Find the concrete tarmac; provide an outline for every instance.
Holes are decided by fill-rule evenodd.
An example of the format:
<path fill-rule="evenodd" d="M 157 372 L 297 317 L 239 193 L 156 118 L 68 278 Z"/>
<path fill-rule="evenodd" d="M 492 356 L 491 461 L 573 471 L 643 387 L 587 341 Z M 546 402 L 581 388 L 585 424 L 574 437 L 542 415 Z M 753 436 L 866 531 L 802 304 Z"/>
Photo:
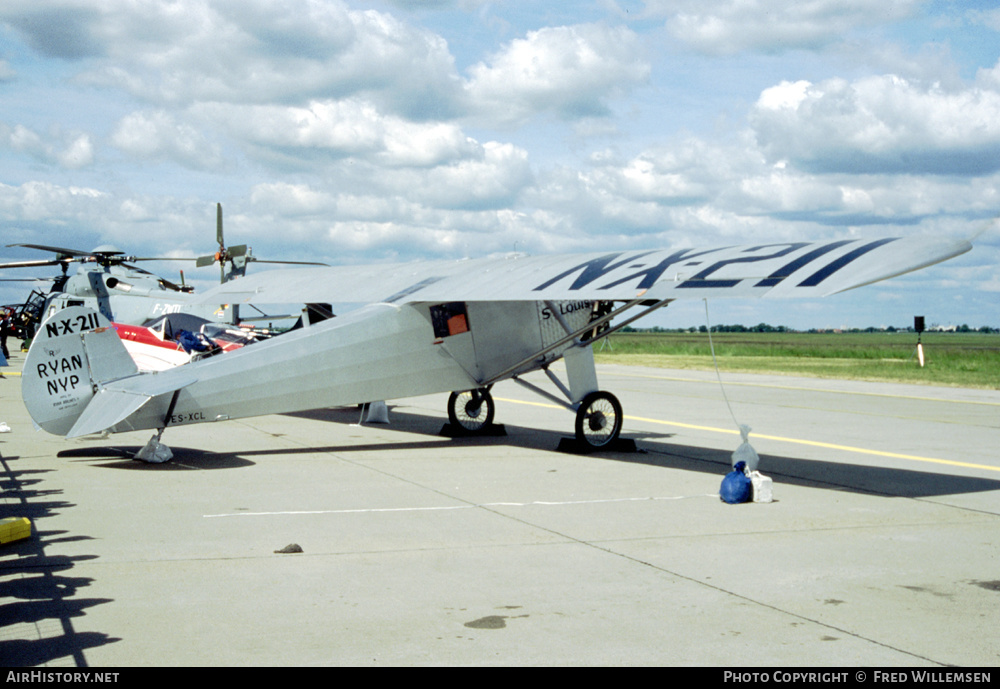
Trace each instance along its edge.
<path fill-rule="evenodd" d="M 166 465 L 147 465 L 127 458 L 147 441 L 150 432 L 68 440 L 34 430 L 19 397 L 21 355 L 0 371 L 0 420 L 11 428 L 0 436 L 1 517 L 28 516 L 34 524 L 32 538 L 0 546 L 0 665 L 49 667 L 395 665 L 691 665 L 744 669 L 751 666 L 995 666 L 1000 660 L 1000 392 L 753 375 L 724 375 L 725 398 L 714 373 L 600 365 L 600 385 L 620 397 L 626 413 L 623 437 L 635 439 L 639 452 L 578 455 L 555 451 L 561 437 L 572 435 L 573 415 L 509 381 L 496 386 L 497 422 L 505 425 L 505 437 L 449 439 L 438 434 L 446 420 L 446 394 L 390 402 L 390 425 L 357 425 L 359 410 L 352 408 L 171 428 L 162 437 L 176 456 Z M 736 505 L 721 503 L 717 492 L 740 440 L 735 422 L 749 424 L 762 471 L 773 479 L 774 502 Z M 303 552 L 277 553 L 295 543 Z"/>

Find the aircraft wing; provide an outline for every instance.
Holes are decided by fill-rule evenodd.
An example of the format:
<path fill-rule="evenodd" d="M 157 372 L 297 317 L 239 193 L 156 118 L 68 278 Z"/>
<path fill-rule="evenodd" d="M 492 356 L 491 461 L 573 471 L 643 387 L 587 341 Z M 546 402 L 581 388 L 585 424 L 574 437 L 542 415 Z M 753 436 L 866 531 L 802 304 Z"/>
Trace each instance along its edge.
<path fill-rule="evenodd" d="M 224 284 L 195 297 L 195 303 L 363 303 L 384 302 L 400 304 L 417 301 L 613 300 L 742 297 L 811 297 L 824 296 L 883 280 L 955 257 L 971 249 L 971 244 L 964 240 L 912 237 L 814 242 L 793 242 L 669 250 L 638 250 L 540 256 L 519 255 L 457 261 L 438 261 L 358 266 L 323 267 L 267 271 Z"/>

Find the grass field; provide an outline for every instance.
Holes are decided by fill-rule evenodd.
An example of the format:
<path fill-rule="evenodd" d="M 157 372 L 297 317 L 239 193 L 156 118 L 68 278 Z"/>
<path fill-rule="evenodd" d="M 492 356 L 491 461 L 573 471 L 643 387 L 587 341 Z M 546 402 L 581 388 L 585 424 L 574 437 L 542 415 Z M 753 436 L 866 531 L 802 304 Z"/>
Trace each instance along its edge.
<path fill-rule="evenodd" d="M 921 369 L 916 358 L 917 335 L 913 333 L 713 333 L 712 338 L 720 370 L 735 372 L 761 372 L 832 378 L 902 382 L 977 388 L 1000 389 L 1000 335 L 973 333 L 924 333 L 922 339 L 926 364 Z M 597 362 L 689 369 L 714 369 L 708 333 L 639 332 L 620 332 L 611 336 L 607 344 L 598 343 L 595 348 Z"/>

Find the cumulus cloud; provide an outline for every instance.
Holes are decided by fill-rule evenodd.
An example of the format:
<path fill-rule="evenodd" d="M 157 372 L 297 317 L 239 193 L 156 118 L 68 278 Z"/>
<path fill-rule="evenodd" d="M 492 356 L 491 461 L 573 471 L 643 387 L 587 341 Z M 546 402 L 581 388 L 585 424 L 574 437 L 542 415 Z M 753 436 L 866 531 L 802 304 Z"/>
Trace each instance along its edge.
<path fill-rule="evenodd" d="M 92 164 L 95 157 L 94 145 L 90 134 L 77 132 L 69 133 L 56 132 L 48 134 L 46 139 L 40 134 L 22 125 L 8 126 L 0 122 L 0 147 L 6 147 L 42 162 L 55 164 L 61 168 L 70 170 L 83 168 Z"/>
<path fill-rule="evenodd" d="M 528 33 L 524 39 L 515 39 L 488 61 L 472 66 L 466 88 L 476 111 L 483 120 L 509 124 L 519 123 L 539 112 L 548 112 L 565 119 L 575 119 L 608 114 L 608 99 L 644 82 L 650 74 L 650 66 L 643 56 L 643 49 L 636 35 L 628 28 L 592 24 L 586 25 L 551 27 Z"/>
<path fill-rule="evenodd" d="M 977 87 L 996 91 L 1000 91 L 1000 60 L 991 68 L 982 68 L 977 70 L 976 81 Z"/>
<path fill-rule="evenodd" d="M 193 126 L 180 121 L 170 113 L 164 111 L 133 112 L 119 122 L 111 137 L 111 143 L 122 151 L 141 159 L 169 160 L 193 169 L 210 169 L 218 166 L 222 158 L 219 145 L 209 140 Z"/>
<path fill-rule="evenodd" d="M 444 122 L 414 122 L 398 116 L 382 113 L 371 103 L 352 99 L 314 101 L 303 107 L 275 105 L 239 106 L 212 104 L 198 107 L 197 111 L 203 119 L 222 123 L 230 134 L 264 147 L 301 152 L 309 158 L 323 151 L 335 158 L 352 156 L 370 159 L 392 167 L 401 166 L 430 167 L 474 152 L 479 147 L 456 125 Z"/>
<path fill-rule="evenodd" d="M 533 181 L 526 151 L 510 144 L 487 141 L 476 156 L 470 156 L 423 172 L 413 171 L 395 176 L 392 181 L 397 192 L 432 206 L 447 208 L 501 208 L 515 205 L 518 194 Z"/>
<path fill-rule="evenodd" d="M 292 0 L 278 4 L 264 0 L 219 3 L 208 0 L 178 0 L 168 3 L 145 0 L 78 0 L 42 10 L 20 0 L 12 0 L 0 9 L 0 18 L 18 30 L 39 52 L 68 59 L 95 58 L 80 79 L 99 86 L 119 88 L 156 105 L 217 101 L 240 103 L 303 102 L 319 96 L 365 94 L 383 106 L 417 119 L 447 115 L 460 93 L 459 81 L 446 42 L 438 36 L 380 12 L 351 10 L 336 0 Z"/>
<path fill-rule="evenodd" d="M 411 212 L 410 205 L 399 205 L 400 201 L 426 208 L 457 209 L 496 209 L 515 204 L 519 194 L 533 182 L 533 176 L 526 151 L 510 144 L 491 142 L 480 144 L 470 141 L 471 147 L 459 155 L 427 168 L 420 164 L 388 166 L 382 163 L 379 154 L 365 158 L 354 158 L 335 165 L 327 165 L 327 176 L 322 188 L 312 185 L 273 183 L 258 185 L 254 192 L 255 203 L 275 203 L 292 214 L 308 214 L 321 211 L 333 213 L 342 218 L 346 212 L 356 212 L 369 219 L 380 213 L 372 210 L 377 204 L 386 216 Z M 336 195 L 332 196 L 321 188 L 333 189 Z"/>
<path fill-rule="evenodd" d="M 923 0 L 901 0 L 890 2 L 879 0 L 815 0 L 808 2 L 797 0 L 726 0 L 708 3 L 701 0 L 647 0 L 645 11 L 646 16 L 666 17 L 666 26 L 673 37 L 695 49 L 710 54 L 732 54 L 749 50 L 773 53 L 799 48 L 816 48 L 843 39 L 845 34 L 855 29 L 888 23 L 909 16 L 922 4 Z"/>
<path fill-rule="evenodd" d="M 100 35 L 101 13 L 99 4 L 66 0 L 48 3 L 35 3 L 23 0 L 9 0 L 0 7 L 0 20 L 8 23 L 21 33 L 32 47 L 44 55 L 66 59 L 80 59 L 103 54 L 102 40 Z"/>
<path fill-rule="evenodd" d="M 66 222 L 74 218 L 86 217 L 89 209 L 95 209 L 106 201 L 107 195 L 99 190 L 83 187 L 65 187 L 47 182 L 33 181 L 17 186 L 0 184 L 0 216 L 5 222 L 14 223 L 44 219 L 57 219 L 61 222 Z"/>
<path fill-rule="evenodd" d="M 180 200 L 169 196 L 125 196 L 89 186 L 66 185 L 45 181 L 31 181 L 16 185 L 0 185 L 0 219 L 5 225 L 5 243 L 40 243 L 89 250 L 100 244 L 113 244 L 130 253 L 147 256 L 189 256 L 207 253 L 215 247 L 215 205 L 193 199 Z M 172 272 L 177 270 L 175 264 L 166 266 Z"/>
<path fill-rule="evenodd" d="M 59 162 L 64 168 L 73 169 L 82 168 L 92 163 L 94 159 L 94 151 L 93 144 L 89 135 L 85 134 L 78 134 L 69 144 L 64 150 L 58 153 L 58 158 Z"/>
<path fill-rule="evenodd" d="M 787 159 L 806 169 L 820 172 L 944 174 L 971 175 L 988 174 L 1000 169 L 1000 91 L 976 87 L 947 92 L 936 85 L 923 86 L 889 75 L 854 80 L 832 79 L 816 84 L 803 81 L 782 83 L 764 91 L 750 114 L 751 124 L 765 153 L 773 160 Z"/>
<path fill-rule="evenodd" d="M 295 218 L 311 215 L 331 213 L 336 212 L 336 200 L 334 196 L 328 193 L 315 190 L 304 184 L 278 183 L 264 183 L 253 186 L 250 196 L 250 201 L 254 206 L 280 216 L 290 216 Z"/>

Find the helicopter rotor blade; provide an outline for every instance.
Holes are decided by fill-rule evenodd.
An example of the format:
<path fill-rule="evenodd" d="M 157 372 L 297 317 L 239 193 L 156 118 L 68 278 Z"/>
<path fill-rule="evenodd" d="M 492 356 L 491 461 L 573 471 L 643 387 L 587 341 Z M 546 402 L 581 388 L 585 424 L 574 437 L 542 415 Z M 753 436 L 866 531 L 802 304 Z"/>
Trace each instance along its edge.
<path fill-rule="evenodd" d="M 130 262 L 151 261 L 186 261 L 190 262 L 198 260 L 194 257 L 135 257 L 131 256 L 124 259 Z"/>
<path fill-rule="evenodd" d="M 247 260 L 259 263 L 291 265 L 301 265 L 324 266 L 329 266 L 329 264 L 320 262 L 298 261 L 271 260 L 261 259 L 252 256 L 248 256 Z"/>
<path fill-rule="evenodd" d="M 0 264 L 0 269 L 13 268 L 38 267 L 52 266 L 66 263 L 62 260 L 35 260 L 33 261 L 25 261 Z"/>
<path fill-rule="evenodd" d="M 9 244 L 8 247 L 18 247 L 29 248 L 53 253 L 57 254 L 57 260 L 68 258 L 84 258 L 92 256 L 94 252 L 89 252 L 45 245 L 31 244 Z"/>

